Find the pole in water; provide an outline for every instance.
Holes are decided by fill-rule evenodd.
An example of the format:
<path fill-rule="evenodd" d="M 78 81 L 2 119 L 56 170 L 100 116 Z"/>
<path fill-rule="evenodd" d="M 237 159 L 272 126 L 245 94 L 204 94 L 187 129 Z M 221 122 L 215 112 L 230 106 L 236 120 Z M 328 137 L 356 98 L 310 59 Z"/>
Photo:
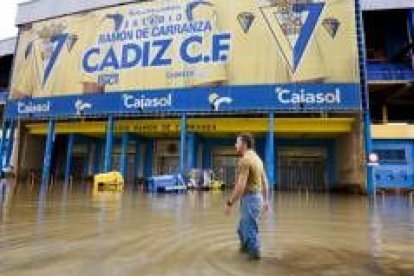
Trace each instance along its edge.
<path fill-rule="evenodd" d="M 181 116 L 180 136 L 180 155 L 179 159 L 180 163 L 180 173 L 184 173 L 185 171 L 185 155 L 186 149 L 185 151 L 186 143 L 186 137 L 187 131 L 186 126 L 187 122 L 187 118 L 185 113 L 184 112 Z"/>
<path fill-rule="evenodd" d="M 104 172 L 106 173 L 110 171 L 111 169 L 112 145 L 113 147 L 113 133 L 114 121 L 112 116 L 111 114 L 108 118 L 106 134 L 106 140 L 105 153 L 104 168 Z"/>
<path fill-rule="evenodd" d="M 9 136 L 7 141 L 5 151 L 4 149 L 5 157 L 5 163 L 4 165 L 6 168 L 10 166 L 11 165 L 10 162 L 14 144 L 15 125 L 15 121 L 13 119 L 10 123 L 9 130 Z"/>
<path fill-rule="evenodd" d="M 65 170 L 65 178 L 64 183 L 66 189 L 66 185 L 67 186 L 71 172 L 72 162 L 72 154 L 74 143 L 75 135 L 72 133 L 68 135 L 67 140 L 68 138 L 67 145 L 66 159 Z"/>
<path fill-rule="evenodd" d="M 8 121 L 4 120 L 2 124 L 2 136 L 0 142 L 0 168 L 2 171 L 3 167 L 4 153 L 5 149 L 7 134 L 8 125 Z"/>
<path fill-rule="evenodd" d="M 41 189 L 43 190 L 48 187 L 47 186 L 49 181 L 50 175 L 51 164 L 51 160 L 53 148 L 55 137 L 55 121 L 50 119 L 48 129 L 48 133 L 46 143 L 44 158 L 43 166 L 42 177 Z"/>

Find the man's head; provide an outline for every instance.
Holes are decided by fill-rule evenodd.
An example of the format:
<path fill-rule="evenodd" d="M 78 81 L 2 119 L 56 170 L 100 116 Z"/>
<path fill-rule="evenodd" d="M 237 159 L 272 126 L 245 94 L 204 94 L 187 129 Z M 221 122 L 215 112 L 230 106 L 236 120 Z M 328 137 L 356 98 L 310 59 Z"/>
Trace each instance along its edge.
<path fill-rule="evenodd" d="M 254 149 L 255 143 L 253 135 L 249 133 L 243 133 L 238 136 L 236 142 L 235 147 L 238 154 L 244 154 L 247 150 Z"/>

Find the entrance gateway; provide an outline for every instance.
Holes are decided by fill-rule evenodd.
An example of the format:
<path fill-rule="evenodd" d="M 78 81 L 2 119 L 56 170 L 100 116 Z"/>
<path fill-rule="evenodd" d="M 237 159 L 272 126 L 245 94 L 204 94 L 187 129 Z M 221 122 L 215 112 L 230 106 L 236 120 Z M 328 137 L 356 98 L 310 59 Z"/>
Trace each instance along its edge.
<path fill-rule="evenodd" d="M 89 175 L 103 169 L 108 161 L 110 170 L 119 170 L 124 172 L 127 185 L 134 183 L 139 179 L 161 174 L 186 173 L 191 169 L 211 170 L 225 184 L 226 188 L 231 188 L 236 181 L 238 157 L 235 152 L 234 144 L 237 134 L 247 131 L 252 132 L 256 139 L 256 151 L 264 161 L 270 184 L 274 189 L 296 191 L 300 189 L 306 189 L 310 191 L 325 191 L 341 188 L 342 182 L 353 183 L 350 173 L 357 164 L 353 160 L 360 148 L 351 145 L 359 145 L 359 136 L 353 133 L 354 118 L 274 118 L 274 135 L 271 139 L 268 130 L 270 121 L 266 118 L 211 118 L 193 117 L 186 119 L 186 134 L 181 135 L 182 120 L 172 117 L 161 119 L 145 119 L 115 120 L 113 126 L 113 143 L 111 151 L 106 152 L 106 138 L 109 129 L 105 121 L 91 120 L 80 122 L 57 122 L 55 130 L 57 144 L 69 145 L 59 152 L 60 158 L 59 164 L 53 164 L 53 171 L 61 175 L 76 177 L 79 173 Z M 24 155 L 24 162 L 30 170 L 40 170 L 42 162 L 44 145 L 35 146 L 37 140 L 41 140 L 49 131 L 46 123 L 29 123 L 25 126 L 28 138 L 25 149 L 39 149 L 39 151 Z M 72 150 L 69 143 L 71 137 L 75 137 Z M 73 161 L 67 166 L 68 155 Z M 273 148 L 268 145 L 273 141 Z M 84 149 L 79 153 L 79 146 Z M 78 152 L 81 156 L 78 161 Z"/>
<path fill-rule="evenodd" d="M 326 149 L 319 147 L 307 147 L 303 148 L 299 147 L 286 147 L 280 149 L 278 153 L 278 177 L 279 189 L 284 190 L 298 190 L 302 189 L 310 191 L 328 191 L 327 168 L 326 162 L 327 158 L 327 154 Z"/>
<path fill-rule="evenodd" d="M 324 147 L 282 147 L 278 150 L 277 159 L 278 157 L 276 172 L 278 176 L 278 189 L 288 191 L 305 190 L 319 192 L 324 191 L 328 191 L 328 184 L 327 149 Z M 234 152 L 234 148 L 227 147 L 218 149 L 213 152 L 213 169 L 224 181 L 226 188 L 232 188 L 236 180 L 238 156 Z"/>

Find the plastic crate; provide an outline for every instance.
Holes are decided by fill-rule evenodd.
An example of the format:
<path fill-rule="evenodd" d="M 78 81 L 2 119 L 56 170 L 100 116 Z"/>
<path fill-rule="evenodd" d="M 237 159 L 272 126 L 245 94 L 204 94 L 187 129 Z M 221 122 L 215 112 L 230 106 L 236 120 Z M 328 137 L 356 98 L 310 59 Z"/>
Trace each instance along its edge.
<path fill-rule="evenodd" d="M 181 191 L 185 191 L 186 187 L 181 175 L 163 175 L 159 176 L 153 176 L 148 178 L 147 181 L 148 185 L 147 187 L 149 192 L 166 192 Z"/>

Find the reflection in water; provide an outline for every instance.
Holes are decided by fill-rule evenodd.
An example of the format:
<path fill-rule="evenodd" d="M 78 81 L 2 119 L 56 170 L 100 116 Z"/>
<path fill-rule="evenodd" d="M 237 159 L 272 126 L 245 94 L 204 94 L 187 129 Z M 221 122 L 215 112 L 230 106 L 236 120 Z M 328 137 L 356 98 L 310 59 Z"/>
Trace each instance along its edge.
<path fill-rule="evenodd" d="M 6 179 L 0 179 L 0 206 L 1 214 L 0 212 L 1 223 L 6 223 L 8 219 L 8 216 L 9 210 L 11 206 L 12 198 L 15 192 L 16 185 L 14 181 L 10 181 Z"/>
<path fill-rule="evenodd" d="M 273 207 L 270 213 L 264 215 L 261 227 L 264 259 L 259 262 L 249 262 L 246 257 L 238 252 L 238 244 L 235 228 L 238 216 L 236 209 L 230 217 L 223 216 L 222 207 L 225 196 L 222 192 L 190 192 L 183 194 L 147 194 L 140 192 L 94 192 L 86 186 L 64 190 L 64 185 L 30 191 L 23 187 L 19 190 L 13 185 L 3 181 L 0 185 L 1 220 L 0 229 L 0 275 L 59 275 L 64 274 L 79 275 L 307 275 L 335 274 L 346 275 L 414 275 L 414 211 L 407 197 L 392 197 L 369 199 L 364 197 L 301 193 L 277 193 L 272 196 Z"/>

